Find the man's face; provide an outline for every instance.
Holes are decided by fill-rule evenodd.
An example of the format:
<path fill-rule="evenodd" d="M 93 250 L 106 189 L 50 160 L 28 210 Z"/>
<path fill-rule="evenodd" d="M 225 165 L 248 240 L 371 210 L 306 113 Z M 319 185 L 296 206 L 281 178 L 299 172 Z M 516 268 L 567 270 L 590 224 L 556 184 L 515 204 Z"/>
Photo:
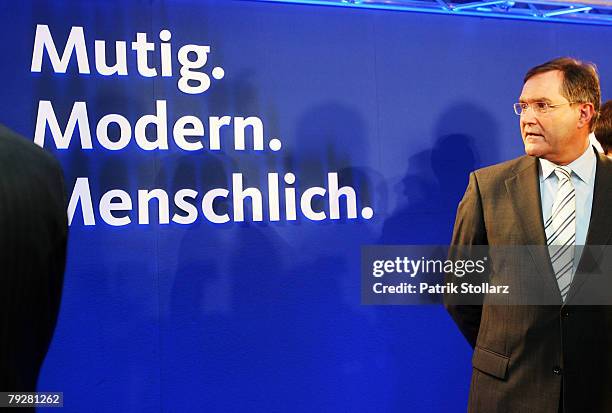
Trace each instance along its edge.
<path fill-rule="evenodd" d="M 563 73 L 556 70 L 539 74 L 531 77 L 524 85 L 518 102 L 524 103 L 545 102 L 551 105 L 564 104 L 564 105 L 552 108 L 546 113 L 537 113 L 530 107 L 520 115 L 521 132 L 526 152 L 529 155 L 543 158 L 558 164 L 566 164 L 574 160 L 586 150 L 588 139 L 588 125 L 584 131 L 585 124 L 580 121 L 581 115 L 579 105 L 570 105 L 568 99 L 561 95 L 561 88 L 563 80 Z"/>

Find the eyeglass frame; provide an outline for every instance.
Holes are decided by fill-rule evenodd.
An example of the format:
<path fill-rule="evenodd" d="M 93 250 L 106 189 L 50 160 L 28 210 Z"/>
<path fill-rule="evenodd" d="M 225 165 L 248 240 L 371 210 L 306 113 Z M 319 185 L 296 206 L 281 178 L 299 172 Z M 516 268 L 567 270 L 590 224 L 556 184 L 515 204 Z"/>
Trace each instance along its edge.
<path fill-rule="evenodd" d="M 584 103 L 582 102 L 573 102 L 573 101 L 557 104 L 550 104 L 546 102 L 539 101 L 530 103 L 522 102 L 514 103 L 513 108 L 516 115 L 521 116 L 527 109 L 531 108 L 535 114 L 544 114 L 549 113 L 550 109 L 553 109 L 557 107 L 565 105 L 569 105 L 577 103 Z M 541 104 L 545 105 L 543 109 L 534 109 L 533 104 Z M 528 105 L 524 110 L 522 105 Z M 518 108 L 521 108 L 519 113 Z"/>

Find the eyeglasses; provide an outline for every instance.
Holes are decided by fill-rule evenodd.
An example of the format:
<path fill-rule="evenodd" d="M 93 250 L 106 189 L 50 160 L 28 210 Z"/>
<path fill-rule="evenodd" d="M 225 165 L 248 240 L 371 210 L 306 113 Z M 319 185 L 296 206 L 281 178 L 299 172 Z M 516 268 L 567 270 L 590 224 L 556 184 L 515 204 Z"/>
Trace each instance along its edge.
<path fill-rule="evenodd" d="M 526 103 L 516 103 L 513 105 L 514 111 L 517 115 L 521 115 L 523 113 L 527 111 L 527 109 L 531 107 L 534 113 L 542 114 L 550 112 L 552 108 L 553 109 L 557 107 L 570 104 L 576 103 L 578 102 L 569 102 L 558 104 L 550 104 L 546 102 L 538 102 Z"/>

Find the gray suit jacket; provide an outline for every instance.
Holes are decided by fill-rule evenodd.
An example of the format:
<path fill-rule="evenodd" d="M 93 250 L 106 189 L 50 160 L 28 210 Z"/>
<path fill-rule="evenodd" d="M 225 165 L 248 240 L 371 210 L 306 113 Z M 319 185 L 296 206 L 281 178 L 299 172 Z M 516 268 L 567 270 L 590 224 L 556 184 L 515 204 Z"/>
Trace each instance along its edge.
<path fill-rule="evenodd" d="M 489 305 L 485 302 L 481 305 L 455 305 L 445 298 L 447 309 L 470 344 L 474 347 L 472 376 L 468 407 L 469 413 L 514 412 L 552 413 L 558 411 L 561 394 L 565 412 L 612 412 L 612 307 L 600 306 L 574 305 L 583 279 L 575 278 L 566 301 L 563 305 L 559 294 L 557 305 L 525 305 L 517 306 Z M 546 238 L 542 221 L 537 158 L 524 156 L 519 158 L 473 172 L 470 176 L 468 188 L 458 208 L 452 241 L 452 245 L 533 245 L 546 245 Z M 612 237 L 612 161 L 598 154 L 592 210 L 586 245 L 609 245 Z M 549 257 L 535 254 L 520 267 L 531 266 L 534 274 L 539 274 L 544 285 L 548 285 L 551 292 L 559 293 Z M 592 266 L 592 260 L 584 254 L 578 266 L 578 273 Z M 504 270 L 511 273 L 513 269 L 510 263 Z"/>

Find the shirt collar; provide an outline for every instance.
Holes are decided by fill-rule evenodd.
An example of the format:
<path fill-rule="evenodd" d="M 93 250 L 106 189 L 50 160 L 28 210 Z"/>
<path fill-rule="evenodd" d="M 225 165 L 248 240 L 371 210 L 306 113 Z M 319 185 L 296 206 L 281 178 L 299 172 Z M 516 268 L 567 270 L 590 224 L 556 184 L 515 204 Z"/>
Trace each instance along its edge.
<path fill-rule="evenodd" d="M 570 168 L 575 175 L 587 184 L 590 184 L 593 178 L 596 162 L 596 156 L 591 145 L 589 145 L 586 151 L 578 158 L 566 166 Z M 553 172 L 557 165 L 543 158 L 539 158 L 539 160 L 543 178 L 545 181 Z"/>

